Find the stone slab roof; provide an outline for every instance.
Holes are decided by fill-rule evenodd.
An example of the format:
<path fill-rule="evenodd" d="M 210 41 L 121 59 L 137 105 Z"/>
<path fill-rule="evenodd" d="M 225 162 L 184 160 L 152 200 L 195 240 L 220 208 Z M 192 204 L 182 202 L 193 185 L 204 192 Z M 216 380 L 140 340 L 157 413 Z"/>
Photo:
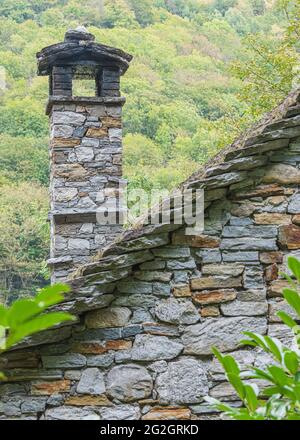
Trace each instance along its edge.
<path fill-rule="evenodd" d="M 235 184 L 239 189 L 242 182 L 254 178 L 254 184 L 258 184 L 256 179 L 263 175 L 266 183 L 272 183 L 272 174 L 274 167 L 282 167 L 278 164 L 268 165 L 268 154 L 286 148 L 292 138 L 300 137 L 300 88 L 291 92 L 285 100 L 230 145 L 221 151 L 204 166 L 180 185 L 179 190 L 193 187 L 205 189 L 205 198 L 208 206 L 215 200 L 219 200 L 225 197 L 229 187 L 233 188 Z M 56 308 L 60 310 L 68 311 L 76 315 L 105 306 L 102 301 L 114 291 L 115 283 L 131 275 L 133 266 L 156 259 L 152 250 L 170 243 L 171 232 L 183 226 L 174 224 L 146 225 L 144 219 L 131 229 L 126 231 L 112 244 L 94 257 L 91 262 L 82 266 L 75 272 L 70 280 L 72 291 L 65 301 Z M 38 336 L 26 341 L 23 345 L 37 345 L 41 343 Z M 60 338 L 60 333 L 53 329 L 49 334 L 49 342 L 53 342 L 56 334 Z M 62 327 L 65 333 L 69 327 Z M 48 340 L 43 335 L 43 343 Z M 146 213 L 145 218 L 149 218 L 149 213 Z M 298 178 L 300 184 L 300 170 Z M 284 181 L 284 172 L 282 177 Z"/>

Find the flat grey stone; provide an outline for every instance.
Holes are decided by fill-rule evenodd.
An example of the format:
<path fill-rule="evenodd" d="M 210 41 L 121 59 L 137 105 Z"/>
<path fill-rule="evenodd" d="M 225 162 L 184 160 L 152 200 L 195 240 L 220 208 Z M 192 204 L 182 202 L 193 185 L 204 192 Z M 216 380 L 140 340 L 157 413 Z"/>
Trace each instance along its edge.
<path fill-rule="evenodd" d="M 21 409 L 22 413 L 34 413 L 43 412 L 45 409 L 46 405 L 47 397 L 27 397 L 24 402 L 21 403 Z"/>
<path fill-rule="evenodd" d="M 146 361 L 165 360 L 172 359 L 176 357 L 180 354 L 183 349 L 183 345 L 168 338 L 164 336 L 141 335 L 137 335 L 132 349 L 131 356 L 133 360 L 142 361 Z"/>
<path fill-rule="evenodd" d="M 83 394 L 100 395 L 105 393 L 105 388 L 104 379 L 103 375 L 98 368 L 88 368 L 83 371 L 80 380 L 77 387 L 77 394 Z"/>
<path fill-rule="evenodd" d="M 61 407 L 47 409 L 45 413 L 45 420 L 100 420 L 100 416 L 90 408 L 77 408 L 73 406 L 63 406 Z"/>
<path fill-rule="evenodd" d="M 103 309 L 96 310 L 86 314 L 85 318 L 85 322 L 88 328 L 97 328 L 118 327 L 123 327 L 128 323 L 131 316 L 131 312 L 130 309 L 123 307 L 112 307 Z"/>
<path fill-rule="evenodd" d="M 234 250 L 241 251 L 245 250 L 258 251 L 274 251 L 278 249 L 277 246 L 276 239 L 262 239 L 256 238 L 254 241 L 253 238 L 243 237 L 245 238 L 239 238 L 223 239 L 220 246 L 221 250 Z"/>
<path fill-rule="evenodd" d="M 202 401 L 204 396 L 208 394 L 208 381 L 204 366 L 200 362 L 193 359 L 183 358 L 176 362 L 172 362 L 168 364 L 167 371 L 159 375 L 156 381 L 156 386 L 159 400 L 161 404 L 182 405 L 198 403 Z"/>
<path fill-rule="evenodd" d="M 300 193 L 295 193 L 290 200 L 289 204 L 288 205 L 288 213 L 295 214 L 300 214 Z"/>
<path fill-rule="evenodd" d="M 155 309 L 155 313 L 157 318 L 161 321 L 173 324 L 194 324 L 200 320 L 200 316 L 198 311 L 190 300 L 178 300 L 174 298 L 171 298 L 166 300 L 161 300 L 157 305 Z"/>
<path fill-rule="evenodd" d="M 152 379 L 146 368 L 133 364 L 126 365 L 117 366 L 110 370 L 106 378 L 107 392 L 109 396 L 123 402 L 130 402 L 143 399 L 149 397 L 151 394 L 153 385 L 152 383 Z"/>
<path fill-rule="evenodd" d="M 141 413 L 140 415 L 140 410 L 138 406 L 128 405 L 119 405 L 114 407 L 102 408 L 100 410 L 101 418 L 104 420 L 136 420 L 140 419 Z"/>
<path fill-rule="evenodd" d="M 239 342 L 243 337 L 243 332 L 247 330 L 262 334 L 266 334 L 267 328 L 267 320 L 264 318 L 251 318 L 245 317 L 231 318 L 227 317 L 218 319 L 208 318 L 203 323 L 190 326 L 185 329 L 182 337 L 182 341 L 185 347 L 185 353 L 193 355 L 212 355 L 211 347 L 215 346 L 222 351 L 231 351 L 235 349 L 239 346 Z"/>
<path fill-rule="evenodd" d="M 230 303 L 221 305 L 221 311 L 224 316 L 260 316 L 267 315 L 268 311 L 268 304 L 266 301 L 262 302 L 262 301 L 258 302 L 242 301 L 235 301 Z"/>
<path fill-rule="evenodd" d="M 42 356 L 42 360 L 44 368 L 79 368 L 84 367 L 86 364 L 86 359 L 83 355 L 79 354 L 65 354 L 67 355 L 55 356 Z"/>

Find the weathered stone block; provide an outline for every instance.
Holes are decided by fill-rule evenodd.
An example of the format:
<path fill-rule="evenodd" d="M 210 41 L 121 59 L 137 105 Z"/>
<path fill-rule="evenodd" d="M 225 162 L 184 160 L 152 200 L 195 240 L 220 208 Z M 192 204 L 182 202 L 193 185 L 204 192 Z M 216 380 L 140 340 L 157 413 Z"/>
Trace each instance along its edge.
<path fill-rule="evenodd" d="M 279 242 L 282 247 L 291 250 L 296 249 L 300 249 L 300 227 L 295 225 L 290 225 L 286 226 L 281 226 L 279 229 Z"/>
<path fill-rule="evenodd" d="M 264 252 L 260 253 L 260 262 L 264 264 L 272 264 L 276 263 L 281 264 L 283 260 L 283 254 L 280 252 Z"/>
<path fill-rule="evenodd" d="M 269 224 L 276 225 L 287 225 L 291 223 L 291 216 L 286 214 L 277 213 L 273 213 L 263 212 L 265 213 L 255 214 L 254 216 L 254 220 L 256 224 L 263 224 L 265 225 Z"/>
<path fill-rule="evenodd" d="M 205 235 L 194 236 L 190 235 L 185 235 L 181 232 L 179 233 L 174 233 L 172 236 L 172 243 L 175 245 L 185 245 L 190 247 L 199 248 L 216 248 L 220 245 L 220 241 L 218 237 L 212 237 Z"/>
<path fill-rule="evenodd" d="M 222 232 L 222 236 L 226 238 L 238 238 L 242 237 L 265 238 L 273 238 L 277 233 L 277 228 L 270 226 L 260 226 L 250 225 L 248 226 L 225 226 Z"/>
<path fill-rule="evenodd" d="M 184 261 L 171 260 L 167 261 L 167 269 L 170 270 L 192 270 L 196 268 L 196 265 L 194 260 L 192 259 L 188 259 L 190 260 Z"/>
<path fill-rule="evenodd" d="M 201 402 L 208 391 L 208 381 L 207 379 L 204 365 L 200 362 L 193 359 L 187 359 L 189 358 L 169 363 L 167 371 L 159 375 L 156 381 L 156 387 L 158 394 L 158 398 L 161 404 L 168 404 L 183 405 L 197 403 Z"/>
<path fill-rule="evenodd" d="M 191 280 L 191 289 L 194 290 L 217 289 L 230 288 L 242 287 L 242 278 L 240 277 L 220 276 L 221 277 L 214 276 L 216 277 L 207 277 L 195 278 Z"/>
<path fill-rule="evenodd" d="M 166 246 L 161 248 L 153 249 L 153 253 L 156 257 L 165 258 L 172 258 L 170 259 L 176 258 L 174 259 L 181 258 L 189 258 L 190 256 L 190 248 L 186 247 L 172 246 Z"/>
<path fill-rule="evenodd" d="M 202 292 L 197 294 L 197 293 L 193 295 L 193 301 L 197 304 L 204 305 L 217 304 L 232 301 L 237 298 L 237 293 L 235 290 L 231 289 L 219 289 L 221 290 L 206 291 L 202 291 Z"/>
<path fill-rule="evenodd" d="M 201 316 L 205 318 L 208 317 L 219 317 L 220 315 L 220 311 L 218 307 L 216 306 L 205 306 L 207 307 L 202 307 L 200 311 Z"/>
<path fill-rule="evenodd" d="M 99 328 L 122 327 L 126 325 L 129 321 L 131 315 L 131 311 L 127 308 L 121 307 L 111 307 L 105 309 L 97 310 L 87 313 L 85 317 L 85 322 L 87 327 L 93 329 Z"/>
<path fill-rule="evenodd" d="M 211 347 L 215 346 L 222 351 L 231 351 L 237 348 L 241 339 L 243 331 L 247 330 L 256 332 L 262 334 L 266 334 L 267 328 L 267 320 L 264 318 L 255 318 L 239 317 L 237 318 L 221 318 L 217 319 L 211 318 L 206 319 L 203 323 L 190 326 L 186 328 L 182 337 L 182 340 L 185 347 L 185 353 L 193 355 L 211 355 Z"/>
<path fill-rule="evenodd" d="M 228 304 L 221 305 L 221 310 L 224 316 L 262 316 L 267 314 L 268 310 L 268 306 L 267 302 L 251 302 L 235 301 Z"/>
<path fill-rule="evenodd" d="M 142 361 L 146 361 L 165 360 L 172 359 L 176 357 L 180 354 L 183 349 L 183 345 L 180 343 L 166 337 L 162 336 L 142 335 L 138 335 L 135 340 L 132 351 L 131 356 L 133 360 Z"/>
<path fill-rule="evenodd" d="M 205 275 L 233 276 L 234 277 L 241 275 L 244 272 L 245 266 L 237 264 L 210 264 L 208 265 L 203 265 L 202 270 L 202 274 Z"/>
<path fill-rule="evenodd" d="M 112 340 L 105 342 L 79 342 L 74 344 L 72 348 L 75 352 L 86 354 L 103 354 L 109 351 L 124 350 L 131 349 L 132 345 L 131 341 L 119 340 Z M 90 363 L 89 359 L 87 362 Z"/>
<path fill-rule="evenodd" d="M 269 183 L 290 184 L 300 184 L 300 170 L 293 166 L 285 164 L 276 164 L 268 168 L 263 179 L 263 183 Z"/>
<path fill-rule="evenodd" d="M 53 124 L 74 125 L 80 125 L 84 123 L 86 119 L 87 118 L 83 115 L 75 112 L 71 112 L 65 111 L 61 112 L 55 111 L 52 116 L 52 122 Z"/>
<path fill-rule="evenodd" d="M 223 261 L 226 262 L 246 262 L 244 263 L 258 262 L 259 260 L 259 253 L 257 252 L 253 252 L 251 251 L 247 252 L 240 251 L 242 252 L 236 251 L 238 252 L 232 252 L 224 250 L 222 253 Z"/>
<path fill-rule="evenodd" d="M 264 286 L 263 270 L 260 265 L 258 266 L 254 265 L 245 268 L 243 284 L 246 289 L 262 289 Z"/>
<path fill-rule="evenodd" d="M 84 407 L 90 406 L 89 407 L 107 406 L 108 407 L 112 405 L 111 403 L 105 395 L 98 396 L 84 395 L 80 396 L 73 396 L 66 399 L 65 404 L 65 405 L 69 406 Z"/>
<path fill-rule="evenodd" d="M 200 259 L 204 264 L 209 263 L 217 263 L 221 262 L 221 252 L 217 249 L 205 249 L 201 250 L 197 250 L 195 253 L 196 257 L 199 257 Z"/>
<path fill-rule="evenodd" d="M 100 410 L 100 413 L 103 420 L 138 420 L 140 417 L 140 410 L 138 406 L 128 405 L 120 405 L 110 408 L 104 408 Z"/>
<path fill-rule="evenodd" d="M 257 251 L 273 251 L 277 250 L 276 239 L 260 239 L 258 238 L 254 240 L 251 238 L 244 237 L 246 238 L 223 239 L 220 248 L 223 250 L 233 250 L 242 251 L 246 250 Z"/>
<path fill-rule="evenodd" d="M 77 408 L 73 406 L 63 406 L 61 407 L 47 409 L 45 413 L 45 420 L 100 420 L 100 416 L 90 408 Z"/>
<path fill-rule="evenodd" d="M 123 402 L 131 402 L 149 397 L 151 394 L 153 386 L 151 376 L 144 367 L 132 364 L 117 366 L 110 370 L 106 378 L 107 392 L 109 396 Z"/>
<path fill-rule="evenodd" d="M 152 283 L 148 282 L 125 280 L 127 281 L 122 281 L 118 283 L 117 288 L 120 293 L 145 294 L 151 294 L 153 289 L 152 288 Z"/>
<path fill-rule="evenodd" d="M 68 354 L 60 356 L 42 356 L 42 361 L 44 368 L 80 368 L 85 366 L 86 364 L 86 358 L 80 354 L 70 353 L 72 354 Z"/>
<path fill-rule="evenodd" d="M 27 397 L 24 402 L 21 403 L 21 412 L 24 413 L 41 413 L 41 412 L 45 411 L 47 398 L 41 397 Z"/>
<path fill-rule="evenodd" d="M 37 381 L 32 383 L 31 390 L 31 394 L 34 395 L 51 395 L 57 393 L 69 392 L 70 390 L 71 384 L 70 380 L 60 380 L 56 381 L 51 381 L 47 382 Z"/>
<path fill-rule="evenodd" d="M 160 301 L 157 305 L 155 309 L 155 314 L 157 318 L 161 321 L 173 324 L 192 324 L 198 322 L 200 319 L 199 313 L 191 301 L 187 300 L 179 300 L 172 298 Z"/>
<path fill-rule="evenodd" d="M 104 378 L 103 374 L 100 372 L 98 368 L 88 368 L 83 371 L 80 381 L 77 386 L 77 394 L 83 394 L 100 395 L 105 393 L 105 389 Z"/>
<path fill-rule="evenodd" d="M 191 418 L 191 410 L 187 408 L 167 407 L 168 408 L 164 407 L 160 408 L 158 407 L 152 409 L 142 417 L 142 420 L 190 420 Z"/>
<path fill-rule="evenodd" d="M 185 284 L 181 285 L 174 285 L 173 288 L 173 294 L 174 296 L 179 298 L 182 297 L 190 297 L 192 293 L 191 292 L 190 285 L 188 284 Z"/>

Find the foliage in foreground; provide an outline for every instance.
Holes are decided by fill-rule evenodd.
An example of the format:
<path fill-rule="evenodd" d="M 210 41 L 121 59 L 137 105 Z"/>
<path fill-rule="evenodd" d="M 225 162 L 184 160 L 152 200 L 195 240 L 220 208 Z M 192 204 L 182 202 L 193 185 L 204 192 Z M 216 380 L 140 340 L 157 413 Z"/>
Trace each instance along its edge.
<path fill-rule="evenodd" d="M 10 307 L 6 307 L 0 304 L 0 354 L 22 341 L 26 337 L 50 328 L 61 323 L 76 319 L 68 313 L 62 312 L 52 312 L 46 311 L 51 307 L 56 305 L 64 300 L 64 293 L 68 293 L 70 289 L 67 285 L 57 284 L 40 290 L 35 298 L 16 300 Z M 4 379 L 4 375 L 0 373 L 0 379 Z"/>
<path fill-rule="evenodd" d="M 206 397 L 206 401 L 229 417 L 238 420 L 300 420 L 300 327 L 292 316 L 281 310 L 278 315 L 285 325 L 289 327 L 293 333 L 295 338 L 294 348 L 290 348 L 281 343 L 278 339 L 249 332 L 243 332 L 249 339 L 242 340 L 241 344 L 261 349 L 271 357 L 276 363 L 270 364 L 264 369 L 252 367 L 246 372 L 241 372 L 240 366 L 231 355 L 222 355 L 217 349 L 213 348 L 214 353 L 224 369 L 228 380 L 243 403 L 243 408 L 235 408 L 210 397 Z M 288 266 L 296 281 L 287 275 L 285 275 L 292 287 L 283 289 L 283 295 L 286 301 L 295 312 L 296 319 L 300 319 L 300 297 L 299 293 L 300 275 L 300 262 L 294 257 L 289 257 Z M 261 391 L 256 383 L 251 383 L 247 381 L 252 379 L 267 382 L 268 386 Z"/>

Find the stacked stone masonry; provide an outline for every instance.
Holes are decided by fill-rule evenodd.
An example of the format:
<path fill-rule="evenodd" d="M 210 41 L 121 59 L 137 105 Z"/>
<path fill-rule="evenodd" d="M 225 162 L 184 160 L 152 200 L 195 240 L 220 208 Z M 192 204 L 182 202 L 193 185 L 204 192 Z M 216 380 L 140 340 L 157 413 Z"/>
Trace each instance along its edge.
<path fill-rule="evenodd" d="M 100 103 L 92 99 L 81 103 L 56 99 L 52 105 L 50 118 L 51 130 L 50 152 L 51 158 L 51 181 L 50 186 L 52 235 L 50 265 L 54 267 L 54 274 L 53 281 L 65 280 L 74 268 L 88 261 L 90 257 L 117 237 L 123 228 L 119 225 L 102 225 L 97 223 L 96 215 L 97 209 L 117 197 L 122 175 L 122 100 L 111 101 Z"/>
<path fill-rule="evenodd" d="M 242 156 L 237 165 L 236 158 L 210 173 L 207 200 L 205 230 L 202 236 L 186 236 L 183 229 L 170 225 L 147 229 L 108 248 L 101 260 L 83 266 L 72 282 L 73 292 L 61 308 L 79 314 L 78 322 L 72 326 L 66 326 L 26 342 L 23 347 L 2 356 L 0 368 L 6 371 L 9 380 L 0 386 L 0 414 L 2 419 L 60 419 L 129 420 L 133 419 L 178 420 L 218 419 L 220 415 L 204 403 L 204 396 L 209 395 L 240 405 L 239 400 L 227 382 L 221 367 L 211 354 L 211 347 L 215 345 L 225 352 L 232 352 L 245 370 L 248 365 L 262 366 L 269 362 L 268 356 L 256 349 L 241 348 L 238 343 L 245 329 L 276 337 L 286 344 L 292 344 L 291 336 L 276 316 L 278 309 L 288 309 L 282 299 L 281 292 L 286 283 L 278 274 L 286 269 L 287 254 L 300 255 L 300 125 L 296 125 L 291 139 L 282 138 L 282 147 L 277 150 L 265 149 L 244 158 L 242 150 L 233 154 Z M 252 167 L 258 161 L 265 165 Z M 224 175 L 223 168 L 230 171 Z"/>

